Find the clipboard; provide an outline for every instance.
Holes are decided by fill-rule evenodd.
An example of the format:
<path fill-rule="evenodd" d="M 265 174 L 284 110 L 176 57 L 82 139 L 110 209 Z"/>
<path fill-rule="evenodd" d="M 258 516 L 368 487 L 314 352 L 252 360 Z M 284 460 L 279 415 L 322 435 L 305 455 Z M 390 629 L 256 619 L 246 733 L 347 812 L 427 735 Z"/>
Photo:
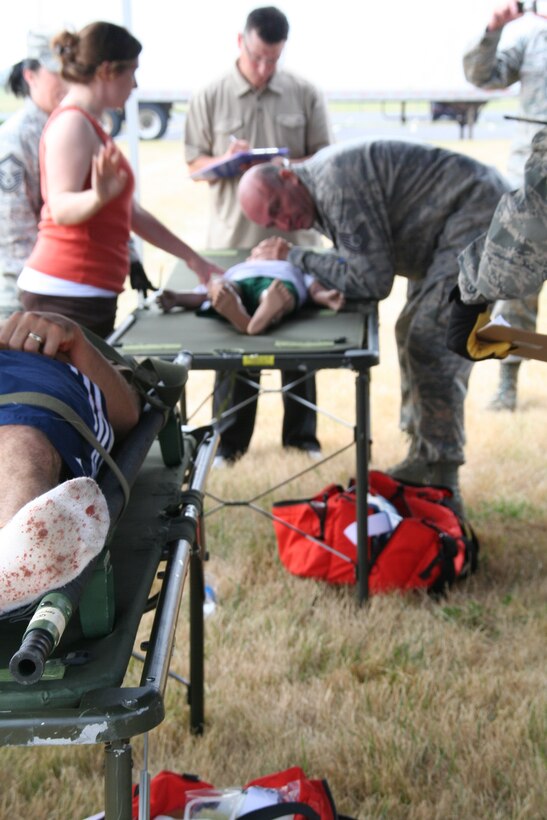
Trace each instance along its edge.
<path fill-rule="evenodd" d="M 229 178 L 241 175 L 249 166 L 262 162 L 266 162 L 278 157 L 288 156 L 289 150 L 285 147 L 280 148 L 272 147 L 266 148 L 253 149 L 246 151 L 241 151 L 234 154 L 227 160 L 220 161 L 197 171 L 190 175 L 192 180 L 206 180 L 211 181 L 225 178 Z"/>
<path fill-rule="evenodd" d="M 547 362 L 547 335 L 524 330 L 517 327 L 493 323 L 490 323 L 476 332 L 477 338 L 484 341 L 499 342 L 510 342 L 512 346 L 510 351 L 510 355 L 516 355 L 525 358 L 534 359 Z"/>

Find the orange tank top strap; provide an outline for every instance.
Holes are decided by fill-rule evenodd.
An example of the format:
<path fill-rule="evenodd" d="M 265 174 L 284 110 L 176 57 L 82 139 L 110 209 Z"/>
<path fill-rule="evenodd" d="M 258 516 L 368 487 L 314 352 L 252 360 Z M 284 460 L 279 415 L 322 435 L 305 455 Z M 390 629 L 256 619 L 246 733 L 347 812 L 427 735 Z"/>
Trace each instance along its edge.
<path fill-rule="evenodd" d="M 100 123 L 94 116 L 79 106 L 73 105 L 64 106 L 60 105 L 51 114 L 46 125 L 46 129 L 51 123 L 51 122 L 63 113 L 67 111 L 76 111 L 83 115 L 90 123 L 103 144 L 107 144 L 112 138 L 105 132 Z"/>

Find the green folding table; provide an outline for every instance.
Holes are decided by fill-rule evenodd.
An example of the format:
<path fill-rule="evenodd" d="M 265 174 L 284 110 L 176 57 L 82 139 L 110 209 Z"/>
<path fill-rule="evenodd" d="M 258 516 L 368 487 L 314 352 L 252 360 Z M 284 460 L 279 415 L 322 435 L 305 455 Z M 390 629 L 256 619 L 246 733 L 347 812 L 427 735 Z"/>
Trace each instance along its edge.
<path fill-rule="evenodd" d="M 158 356 L 185 362 L 189 369 L 221 371 L 256 370 L 298 370 L 307 378 L 322 369 L 347 368 L 355 373 L 355 442 L 357 493 L 357 594 L 360 603 L 368 597 L 367 523 L 367 495 L 370 428 L 370 368 L 379 362 L 377 302 L 349 303 L 344 311 L 337 313 L 312 306 L 303 308 L 264 335 L 250 336 L 240 333 L 222 318 L 199 316 L 193 311 L 175 311 L 165 315 L 151 297 L 147 306 L 134 310 L 110 340 L 126 354 Z M 178 262 L 165 286 L 174 290 L 189 290 L 197 284 L 196 276 L 184 263 Z M 246 251 L 204 251 L 204 255 L 224 269 L 244 260 Z"/>

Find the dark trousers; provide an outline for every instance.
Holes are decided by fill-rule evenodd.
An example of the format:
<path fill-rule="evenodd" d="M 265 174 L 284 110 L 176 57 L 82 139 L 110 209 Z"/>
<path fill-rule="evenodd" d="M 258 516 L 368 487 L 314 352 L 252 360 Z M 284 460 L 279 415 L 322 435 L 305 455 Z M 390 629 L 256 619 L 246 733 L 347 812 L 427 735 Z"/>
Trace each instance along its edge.
<path fill-rule="evenodd" d="M 221 436 L 218 454 L 227 459 L 232 460 L 244 454 L 248 449 L 254 429 L 257 407 L 257 397 L 260 380 L 260 371 L 221 371 L 216 374 L 213 401 L 213 415 L 218 419 Z M 316 435 L 317 422 L 315 409 L 307 407 L 295 400 L 287 392 L 283 392 L 284 415 L 282 429 L 282 443 L 284 447 L 293 447 L 307 451 L 320 450 L 320 445 Z M 292 393 L 316 406 L 316 387 L 314 374 L 300 381 L 303 375 L 302 371 L 281 371 L 282 384 L 284 387 L 298 381 L 291 389 Z M 243 402 L 248 402 L 243 406 L 222 418 L 223 413 Z M 252 385 L 240 379 L 252 380 Z"/>
<path fill-rule="evenodd" d="M 116 313 L 117 297 L 66 297 L 37 294 L 21 291 L 20 300 L 25 310 L 34 311 L 45 311 L 57 313 L 73 320 L 102 338 L 105 338 L 111 334 L 114 328 Z"/>

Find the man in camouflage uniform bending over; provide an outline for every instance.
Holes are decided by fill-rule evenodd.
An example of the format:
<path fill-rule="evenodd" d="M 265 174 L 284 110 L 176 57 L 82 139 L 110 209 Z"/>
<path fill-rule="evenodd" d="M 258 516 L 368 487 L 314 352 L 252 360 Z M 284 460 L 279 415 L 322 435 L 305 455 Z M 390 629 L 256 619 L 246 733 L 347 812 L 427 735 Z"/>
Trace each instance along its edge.
<path fill-rule="evenodd" d="M 477 239 L 461 254 L 458 287 L 453 295 L 453 305 L 448 334 L 448 345 L 452 350 L 469 359 L 504 358 L 509 352 L 509 344 L 478 341 L 476 331 L 490 320 L 488 305 L 498 299 L 519 298 L 538 291 L 547 277 L 547 128 L 543 128 L 533 139 L 531 156 L 526 164 L 524 187 L 503 196 L 495 212 L 488 232 Z"/>
<path fill-rule="evenodd" d="M 286 258 L 327 286 L 341 290 L 349 300 L 378 300 L 389 296 L 395 274 L 408 278 L 407 301 L 397 321 L 396 330 L 404 408 L 403 424 L 411 439 L 408 457 L 390 470 L 395 477 L 415 482 L 441 484 L 451 488 L 460 507 L 458 468 L 464 461 L 464 402 L 471 365 L 448 350 L 445 339 L 450 309 L 448 297 L 458 278 L 457 255 L 488 227 L 497 203 L 508 187 L 496 171 L 467 157 L 435 147 L 399 141 L 376 141 L 343 144 L 323 149 L 312 158 L 291 168 L 270 164 L 253 167 L 242 178 L 239 190 L 240 202 L 246 216 L 261 225 L 287 230 L 315 227 L 332 241 L 334 248 L 325 252 L 293 246 L 277 237 L 264 240 L 253 252 L 254 258 Z"/>

